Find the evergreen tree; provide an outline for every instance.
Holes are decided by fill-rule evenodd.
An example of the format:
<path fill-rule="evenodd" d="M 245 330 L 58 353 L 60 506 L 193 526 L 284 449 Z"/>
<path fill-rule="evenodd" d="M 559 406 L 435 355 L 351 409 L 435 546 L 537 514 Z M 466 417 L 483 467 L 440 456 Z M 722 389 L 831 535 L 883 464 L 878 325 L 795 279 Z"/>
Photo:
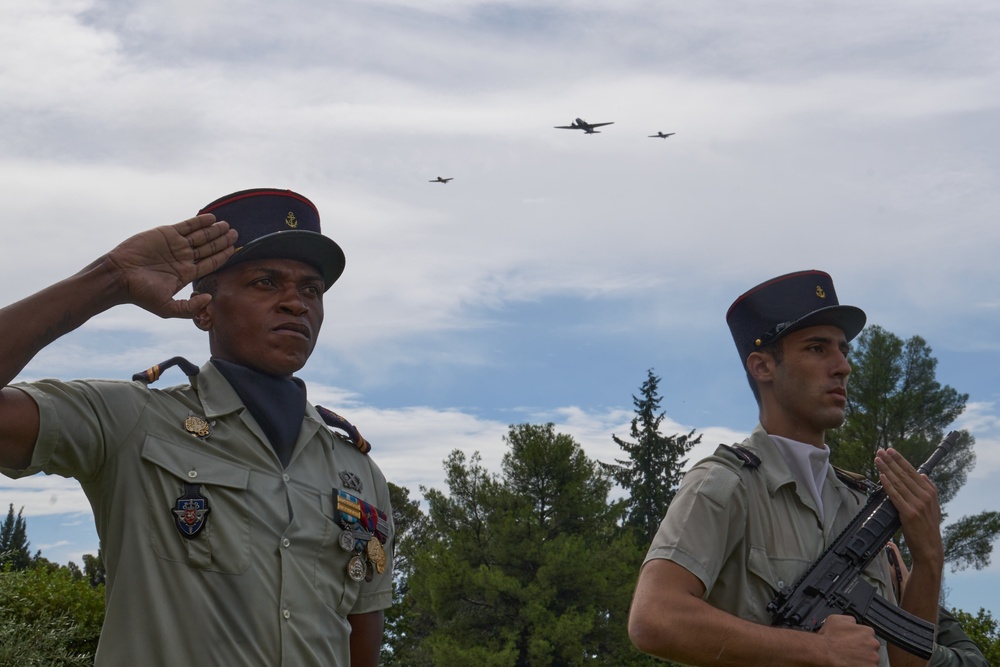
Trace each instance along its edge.
<path fill-rule="evenodd" d="M 13 504 L 10 504 L 7 516 L 0 529 L 0 570 L 5 566 L 13 570 L 22 570 L 28 568 L 31 564 L 32 560 L 29 549 L 30 544 L 27 539 L 26 528 L 26 520 L 22 517 L 23 507 L 15 517 Z"/>
<path fill-rule="evenodd" d="M 83 556 L 84 567 L 83 574 L 92 587 L 97 587 L 106 584 L 106 572 L 103 560 L 102 550 L 99 547 L 97 555 L 87 554 Z"/>
<path fill-rule="evenodd" d="M 408 590 L 408 610 L 423 618 L 429 630 L 414 661 L 395 664 L 495 667 L 526 667 L 530 665 L 662 665 L 634 649 L 626 636 L 626 616 L 637 572 L 636 545 L 631 534 L 616 528 L 622 516 L 620 504 L 608 501 L 611 481 L 598 463 L 587 458 L 575 441 L 549 424 L 512 426 L 505 440 L 510 448 L 503 459 L 501 475 L 492 474 L 483 467 L 478 452 L 469 457 L 456 449 L 445 462 L 449 496 L 437 490 L 424 491 L 429 510 L 425 534 L 416 555 Z"/>
<path fill-rule="evenodd" d="M 421 512 L 419 501 L 410 499 L 408 489 L 389 482 L 389 489 L 393 511 L 394 539 L 393 579 L 394 585 L 394 603 L 385 613 L 385 633 L 380 662 L 385 667 L 433 667 L 429 652 L 422 646 L 431 628 L 431 619 L 414 610 L 413 597 L 409 593 L 410 581 L 414 568 L 414 557 L 420 551 L 425 529 L 426 516 Z"/>
<path fill-rule="evenodd" d="M 628 455 L 627 459 L 616 459 L 616 464 L 602 464 L 626 493 L 626 512 L 625 525 L 635 530 L 639 541 L 648 544 L 652 539 L 682 479 L 687 461 L 685 457 L 692 447 L 701 441 L 701 436 L 694 437 L 694 430 L 686 434 L 662 435 L 659 429 L 665 414 L 660 409 L 661 398 L 658 392 L 659 379 L 650 368 L 646 381 L 641 385 L 639 397 L 633 395 L 635 415 L 631 422 L 630 434 L 635 441 L 631 442 L 612 435 L 614 442 Z"/>
<path fill-rule="evenodd" d="M 915 465 L 922 464 L 945 435 L 945 431 L 964 411 L 968 396 L 947 385 L 943 386 L 936 379 L 937 362 L 925 340 L 916 335 L 906 341 L 874 324 L 868 328 L 853 342 L 846 419 L 842 427 L 827 434 L 833 464 L 862 473 L 876 481 L 878 473 L 873 461 L 879 448 L 893 447 Z M 967 567 L 982 568 L 989 564 L 993 542 L 1000 533 L 1000 512 L 985 511 L 977 515 L 965 517 L 944 528 L 945 558 L 955 570 Z M 932 474 L 942 507 L 955 496 L 975 464 L 974 437 L 963 430 L 957 444 L 949 455 L 938 464 Z"/>

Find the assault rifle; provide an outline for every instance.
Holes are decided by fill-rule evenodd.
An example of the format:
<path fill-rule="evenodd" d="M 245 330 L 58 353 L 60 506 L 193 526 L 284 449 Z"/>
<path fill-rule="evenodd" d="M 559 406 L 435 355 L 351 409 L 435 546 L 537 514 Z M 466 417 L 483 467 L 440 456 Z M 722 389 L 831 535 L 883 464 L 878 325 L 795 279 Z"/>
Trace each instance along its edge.
<path fill-rule="evenodd" d="M 773 618 L 772 625 L 814 631 L 819 629 L 827 617 L 833 614 L 850 614 L 859 622 L 872 627 L 878 636 L 915 655 L 928 659 L 932 655 L 935 626 L 889 603 L 877 593 L 876 588 L 862 578 L 862 572 L 875 557 L 883 552 L 888 541 L 901 525 L 898 512 L 881 486 L 869 495 L 867 503 L 835 540 L 794 586 L 782 588 L 767 607 Z M 952 430 L 917 471 L 926 475 L 955 446 L 960 433 Z"/>

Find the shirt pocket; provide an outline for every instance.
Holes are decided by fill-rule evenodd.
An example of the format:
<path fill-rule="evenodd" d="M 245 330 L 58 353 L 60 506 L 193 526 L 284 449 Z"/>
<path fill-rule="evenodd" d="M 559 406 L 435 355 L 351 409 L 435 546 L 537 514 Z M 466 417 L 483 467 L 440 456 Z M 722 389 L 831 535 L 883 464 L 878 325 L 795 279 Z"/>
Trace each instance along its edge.
<path fill-rule="evenodd" d="M 793 586 L 808 569 L 812 562 L 798 557 L 783 557 L 770 554 L 762 547 L 750 546 L 747 565 L 751 586 L 759 587 L 764 594 L 759 598 L 762 602 L 761 608 L 753 610 L 757 616 L 770 622 L 770 614 L 765 607 L 782 588 Z"/>
<path fill-rule="evenodd" d="M 184 563 L 195 569 L 238 575 L 248 569 L 250 561 L 250 517 L 247 494 L 251 469 L 215 457 L 210 452 L 200 451 L 148 434 L 141 453 L 147 478 L 145 483 L 152 550 L 162 559 Z M 208 512 L 204 517 L 205 523 L 195 536 L 188 537 L 180 530 L 175 513 L 179 501 L 188 491 L 190 485 L 197 485 L 197 494 L 204 498 Z"/>

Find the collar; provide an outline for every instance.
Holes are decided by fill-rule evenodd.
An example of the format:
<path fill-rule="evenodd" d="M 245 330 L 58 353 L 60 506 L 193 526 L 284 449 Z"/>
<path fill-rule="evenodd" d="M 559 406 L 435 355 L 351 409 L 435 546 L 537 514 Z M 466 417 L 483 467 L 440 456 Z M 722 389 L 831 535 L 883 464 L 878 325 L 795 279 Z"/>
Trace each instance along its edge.
<path fill-rule="evenodd" d="M 769 494 L 773 497 L 781 486 L 794 482 L 795 478 L 783 457 L 769 435 L 759 422 L 744 445 L 751 449 L 762 460 L 762 464 L 758 469 L 764 476 Z M 831 464 L 827 472 L 825 487 L 832 484 L 839 489 L 848 489 L 847 485 L 836 475 Z"/>
<path fill-rule="evenodd" d="M 236 392 L 211 361 L 207 361 L 201 366 L 198 374 L 189 378 L 191 385 L 197 393 L 202 406 L 205 418 L 210 419 L 242 411 L 246 407 Z M 314 406 L 307 399 L 305 407 L 305 419 L 319 426 L 326 424 Z"/>

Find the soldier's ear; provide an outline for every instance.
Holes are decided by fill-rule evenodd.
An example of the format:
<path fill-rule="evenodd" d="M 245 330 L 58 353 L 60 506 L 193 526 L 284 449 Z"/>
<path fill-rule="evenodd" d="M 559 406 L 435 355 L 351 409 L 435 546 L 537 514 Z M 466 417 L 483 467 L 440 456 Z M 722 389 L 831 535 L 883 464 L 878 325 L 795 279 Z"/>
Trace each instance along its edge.
<path fill-rule="evenodd" d="M 756 351 L 747 356 L 747 372 L 758 384 L 772 380 L 776 363 L 773 355 L 766 352 L 758 352 Z"/>
<path fill-rule="evenodd" d="M 210 299 L 198 308 L 193 314 L 192 319 L 196 327 L 203 331 L 210 331 L 212 327 L 212 300 Z M 198 296 L 199 292 L 193 292 L 192 297 Z"/>

